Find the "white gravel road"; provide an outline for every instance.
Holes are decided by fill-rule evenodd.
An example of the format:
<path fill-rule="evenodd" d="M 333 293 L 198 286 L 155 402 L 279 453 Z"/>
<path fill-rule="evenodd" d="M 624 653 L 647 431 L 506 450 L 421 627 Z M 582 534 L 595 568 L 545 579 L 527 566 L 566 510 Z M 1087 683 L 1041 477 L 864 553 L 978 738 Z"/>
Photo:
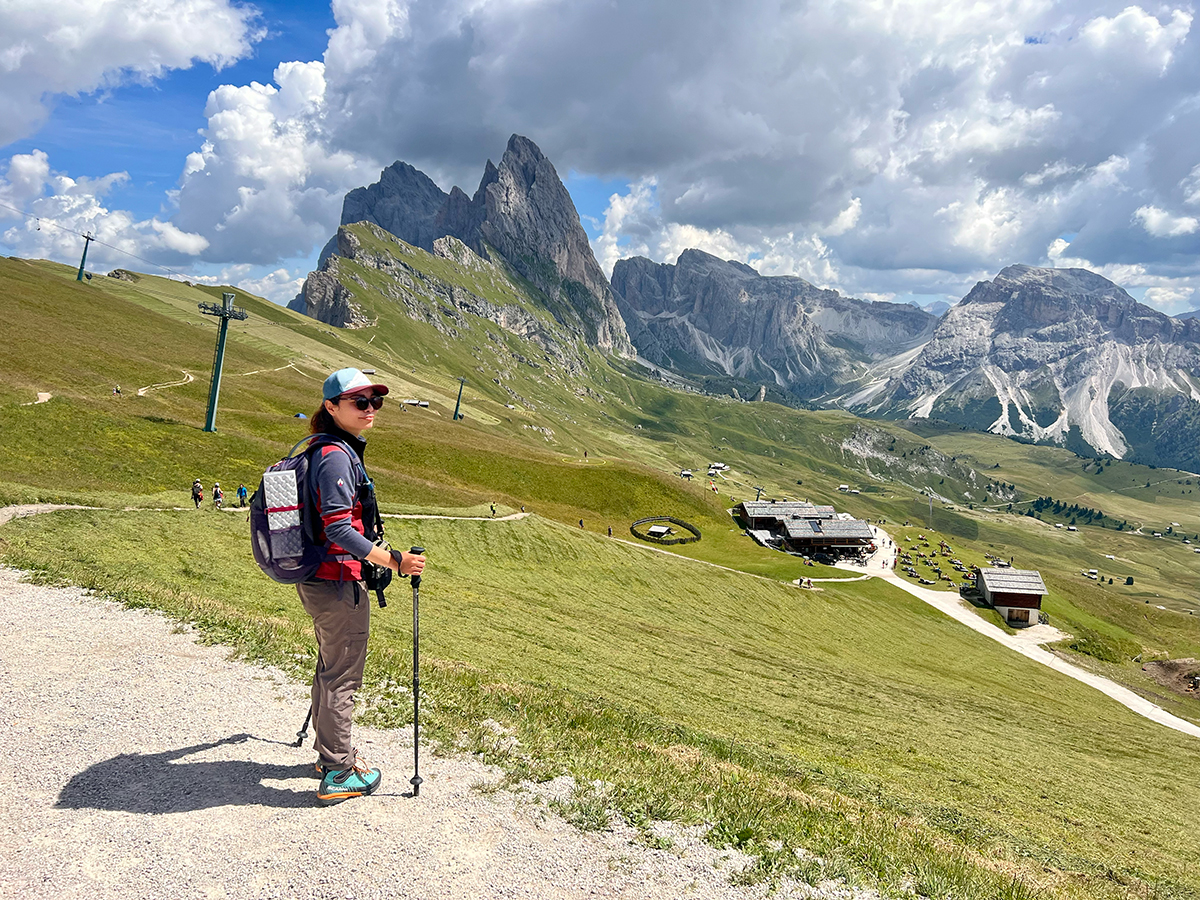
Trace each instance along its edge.
<path fill-rule="evenodd" d="M 277 672 L 229 660 L 225 649 L 199 645 L 166 618 L 97 599 L 78 589 L 54 589 L 22 583 L 16 570 L 0 568 L 0 745 L 5 748 L 7 778 L 0 796 L 0 897 L 24 900 L 179 898 L 747 898 L 764 896 L 765 889 L 732 887 L 728 878 L 746 859 L 731 851 L 716 851 L 689 833 L 664 824 L 676 843 L 672 850 L 650 850 L 623 826 L 604 833 L 581 833 L 552 814 L 536 792 L 481 792 L 475 788 L 500 774 L 471 758 L 422 756 L 422 796 L 408 797 L 412 734 L 356 728 L 356 743 L 367 760 L 385 770 L 379 794 L 326 808 L 316 806 L 312 751 L 288 745 L 307 706 L 306 691 Z M 801 885 L 784 885 L 777 897 L 865 898 L 871 895 L 828 884 L 818 891 Z"/>

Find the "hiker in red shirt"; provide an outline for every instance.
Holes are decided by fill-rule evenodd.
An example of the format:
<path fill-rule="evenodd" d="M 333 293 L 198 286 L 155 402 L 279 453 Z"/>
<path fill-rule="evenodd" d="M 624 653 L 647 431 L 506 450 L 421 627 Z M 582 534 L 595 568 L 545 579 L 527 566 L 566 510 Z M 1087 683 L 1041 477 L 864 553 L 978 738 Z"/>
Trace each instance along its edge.
<path fill-rule="evenodd" d="M 369 631 L 370 601 L 362 570 L 363 559 L 406 575 L 420 575 L 426 558 L 410 553 L 397 554 L 400 562 L 386 549 L 375 545 L 376 499 L 373 486 L 362 465 L 366 441 L 361 434 L 372 426 L 389 388 L 373 382 L 358 369 L 348 368 L 332 373 L 324 384 L 322 405 L 311 418 L 311 432 L 336 437 L 337 443 L 322 444 L 312 456 L 309 474 L 311 493 L 320 516 L 316 540 L 326 546 L 326 556 L 312 579 L 296 585 L 302 604 L 313 619 L 319 652 L 312 690 L 312 715 L 322 780 L 317 801 L 326 804 L 373 793 L 381 781 L 381 771 L 365 765 L 350 742 L 354 694 L 362 683 Z"/>

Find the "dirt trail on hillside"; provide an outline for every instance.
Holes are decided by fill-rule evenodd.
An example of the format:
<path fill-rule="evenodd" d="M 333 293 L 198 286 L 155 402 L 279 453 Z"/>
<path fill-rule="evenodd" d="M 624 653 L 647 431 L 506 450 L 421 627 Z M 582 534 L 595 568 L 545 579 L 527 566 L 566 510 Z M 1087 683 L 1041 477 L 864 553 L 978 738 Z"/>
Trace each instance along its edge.
<path fill-rule="evenodd" d="M 16 518 L 20 518 L 67 509 L 94 509 L 95 507 L 67 504 L 26 504 L 0 507 L 0 527 Z"/>
<path fill-rule="evenodd" d="M 410 732 L 355 728 L 356 744 L 365 758 L 385 771 L 380 793 L 325 809 L 315 805 L 314 751 L 289 745 L 307 705 L 307 690 L 276 671 L 229 660 L 225 648 L 197 645 L 187 632 L 161 615 L 125 608 L 73 588 L 51 588 L 22 583 L 16 570 L 0 568 L 0 736 L 12 774 L 0 799 L 0 897 L 15 900 L 147 900 L 168 897 L 304 898 L 594 898 L 735 900 L 765 897 L 765 887 L 733 887 L 729 877 L 749 861 L 738 852 L 708 848 L 697 831 L 664 824 L 654 829 L 674 842 L 673 850 L 651 850 L 622 824 L 602 833 L 580 833 L 548 809 L 546 799 L 569 791 L 567 778 L 528 792 L 479 792 L 473 786 L 495 781 L 501 773 L 469 757 L 422 756 L 422 796 L 408 797 L 412 760 Z M 776 898 L 867 898 L 868 894 L 830 886 L 818 890 L 786 883 Z"/>
<path fill-rule="evenodd" d="M 145 396 L 146 393 L 153 390 L 157 390 L 170 387 L 186 385 L 194 381 L 195 377 L 190 373 L 185 370 L 181 370 L 185 376 L 182 380 L 170 382 L 158 383 L 138 388 L 136 392 L 136 396 Z"/>

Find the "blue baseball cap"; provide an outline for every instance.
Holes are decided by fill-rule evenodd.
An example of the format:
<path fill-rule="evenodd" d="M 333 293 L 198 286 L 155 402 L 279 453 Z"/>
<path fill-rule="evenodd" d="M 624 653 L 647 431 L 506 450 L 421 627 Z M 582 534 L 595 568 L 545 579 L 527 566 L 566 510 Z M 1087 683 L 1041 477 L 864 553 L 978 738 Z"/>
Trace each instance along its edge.
<path fill-rule="evenodd" d="M 325 380 L 323 388 L 323 400 L 334 400 L 343 394 L 371 387 L 378 395 L 385 395 L 390 391 L 385 385 L 373 383 L 370 378 L 357 368 L 344 368 L 334 372 Z"/>

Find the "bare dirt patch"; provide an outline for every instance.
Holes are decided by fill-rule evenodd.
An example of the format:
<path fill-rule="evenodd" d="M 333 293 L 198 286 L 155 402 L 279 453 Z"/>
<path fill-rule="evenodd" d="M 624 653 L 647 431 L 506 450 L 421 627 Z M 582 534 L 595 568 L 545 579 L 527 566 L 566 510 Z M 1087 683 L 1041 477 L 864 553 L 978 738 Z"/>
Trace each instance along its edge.
<path fill-rule="evenodd" d="M 1200 698 L 1200 661 L 1194 658 L 1183 658 L 1175 660 L 1155 661 L 1143 664 L 1142 669 L 1159 684 L 1182 696 Z"/>

